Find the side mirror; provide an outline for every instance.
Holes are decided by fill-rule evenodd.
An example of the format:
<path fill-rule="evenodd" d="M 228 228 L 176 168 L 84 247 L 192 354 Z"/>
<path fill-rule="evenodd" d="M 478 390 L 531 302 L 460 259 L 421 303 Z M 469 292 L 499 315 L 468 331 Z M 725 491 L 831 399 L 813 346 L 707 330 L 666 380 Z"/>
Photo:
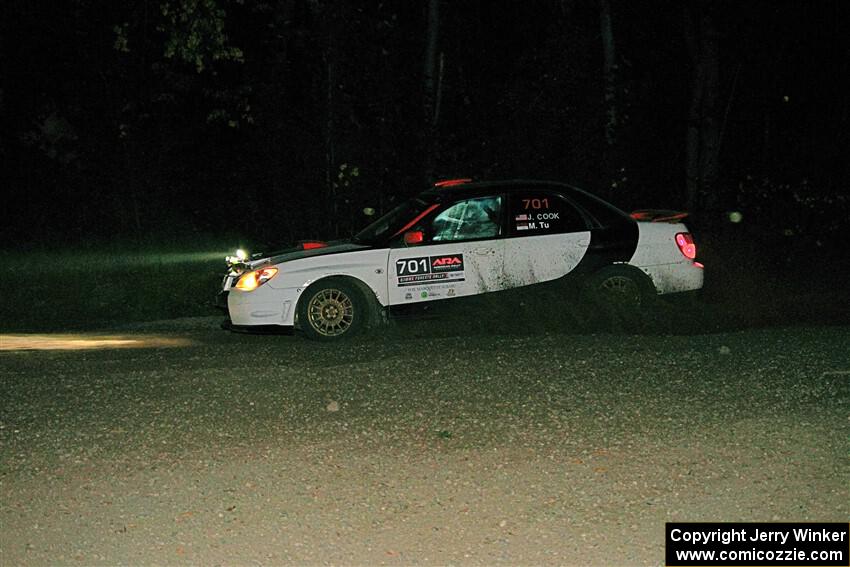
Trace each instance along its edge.
<path fill-rule="evenodd" d="M 404 234 L 404 243 L 407 245 L 414 245 L 422 243 L 424 240 L 424 231 L 409 231 Z"/>

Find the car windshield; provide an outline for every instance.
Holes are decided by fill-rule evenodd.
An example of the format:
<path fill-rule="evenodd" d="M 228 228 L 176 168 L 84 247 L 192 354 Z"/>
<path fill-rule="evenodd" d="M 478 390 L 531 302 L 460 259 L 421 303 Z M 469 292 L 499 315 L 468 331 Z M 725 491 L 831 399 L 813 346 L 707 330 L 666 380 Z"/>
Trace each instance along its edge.
<path fill-rule="evenodd" d="M 393 236 L 409 222 L 414 219 L 430 205 L 420 198 L 413 198 L 397 206 L 359 232 L 354 236 L 353 241 L 357 243 L 368 244 L 375 244 L 386 241 Z"/>

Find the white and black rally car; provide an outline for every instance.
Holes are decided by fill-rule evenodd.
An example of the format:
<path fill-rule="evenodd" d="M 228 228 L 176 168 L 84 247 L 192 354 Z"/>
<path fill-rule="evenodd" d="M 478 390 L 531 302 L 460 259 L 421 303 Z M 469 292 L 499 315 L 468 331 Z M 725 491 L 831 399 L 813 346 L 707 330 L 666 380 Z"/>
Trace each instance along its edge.
<path fill-rule="evenodd" d="M 465 179 L 437 183 L 433 188 L 394 208 L 348 241 L 306 243 L 264 258 L 232 260 L 218 300 L 226 303 L 232 328 L 243 331 L 271 326 L 299 328 L 310 339 L 337 339 L 351 335 L 375 318 L 416 303 L 444 301 L 578 277 L 585 288 L 616 298 L 639 301 L 642 296 L 697 290 L 703 285 L 703 265 L 696 261 L 696 245 L 679 212 L 646 210 L 628 214 L 584 191 L 565 184 L 537 181 L 471 182 Z"/>

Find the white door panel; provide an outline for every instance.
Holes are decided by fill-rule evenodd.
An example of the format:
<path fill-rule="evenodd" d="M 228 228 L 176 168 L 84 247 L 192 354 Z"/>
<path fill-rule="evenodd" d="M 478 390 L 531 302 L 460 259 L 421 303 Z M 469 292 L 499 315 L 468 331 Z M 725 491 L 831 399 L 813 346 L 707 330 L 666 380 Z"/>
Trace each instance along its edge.
<path fill-rule="evenodd" d="M 481 242 L 453 242 L 391 249 L 387 269 L 389 303 L 394 305 L 473 295 L 504 288 L 503 282 L 504 240 Z"/>
<path fill-rule="evenodd" d="M 565 276 L 577 266 L 587 251 L 590 240 L 590 231 L 509 238 L 505 240 L 504 265 L 505 280 L 504 287 L 517 287 L 549 281 Z"/>

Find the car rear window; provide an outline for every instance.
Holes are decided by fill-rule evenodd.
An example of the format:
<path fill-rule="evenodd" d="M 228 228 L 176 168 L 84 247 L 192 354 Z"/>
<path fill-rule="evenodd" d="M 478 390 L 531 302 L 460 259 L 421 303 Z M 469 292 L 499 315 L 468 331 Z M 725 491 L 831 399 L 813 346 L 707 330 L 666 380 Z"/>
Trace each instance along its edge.
<path fill-rule="evenodd" d="M 569 198 L 578 204 L 587 213 L 592 216 L 594 223 L 600 226 L 611 226 L 621 224 L 625 222 L 630 222 L 630 217 L 624 212 L 612 205 L 586 192 L 576 189 L 572 189 L 568 194 Z"/>
<path fill-rule="evenodd" d="M 511 196 L 511 202 L 509 214 L 510 232 L 513 236 L 537 235 L 555 233 L 575 232 L 588 230 L 587 223 L 581 213 L 570 203 L 559 195 L 546 191 L 536 191 L 530 190 L 526 192 L 516 193 Z"/>

